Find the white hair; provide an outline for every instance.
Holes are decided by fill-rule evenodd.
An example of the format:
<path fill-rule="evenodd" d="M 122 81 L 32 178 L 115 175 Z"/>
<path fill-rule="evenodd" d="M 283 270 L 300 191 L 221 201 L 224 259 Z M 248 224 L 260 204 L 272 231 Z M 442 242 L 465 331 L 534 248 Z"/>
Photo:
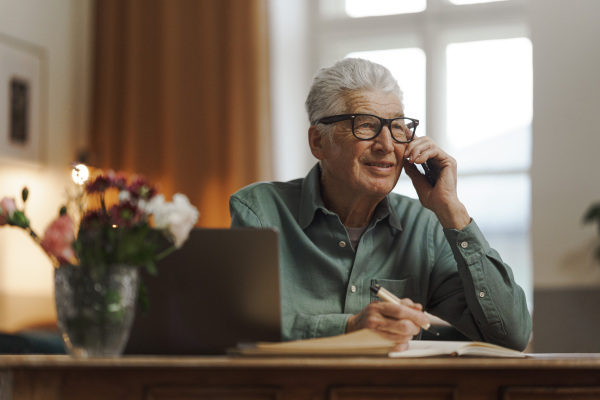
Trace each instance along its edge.
<path fill-rule="evenodd" d="M 319 69 L 315 76 L 306 100 L 305 106 L 311 126 L 315 124 L 322 118 L 333 115 L 349 113 L 347 100 L 348 93 L 360 91 L 377 91 L 396 95 L 402 105 L 403 99 L 403 94 L 396 80 L 386 67 L 368 60 L 357 58 L 347 58 L 336 62 L 333 66 Z"/>

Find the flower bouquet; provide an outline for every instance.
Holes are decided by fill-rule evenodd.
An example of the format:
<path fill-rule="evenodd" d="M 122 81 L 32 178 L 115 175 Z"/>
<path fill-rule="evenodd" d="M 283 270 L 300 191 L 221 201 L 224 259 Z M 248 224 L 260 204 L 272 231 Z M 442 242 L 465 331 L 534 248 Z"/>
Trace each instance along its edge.
<path fill-rule="evenodd" d="M 172 202 L 167 202 L 145 178 L 136 175 L 129 180 L 123 173 L 101 172 L 82 184 L 41 236 L 34 232 L 26 215 L 25 208 L 29 193 L 27 188 L 23 188 L 21 197 L 23 205 L 19 208 L 14 198 L 5 197 L 0 200 L 0 226 L 14 226 L 25 230 L 50 258 L 55 267 L 55 294 L 59 327 L 69 353 L 78 357 L 119 355 L 125 347 L 134 315 L 136 301 L 146 303 L 145 287 L 139 276 L 139 269 L 144 268 L 151 274 L 157 274 L 156 262 L 182 246 L 198 218 L 198 211 L 183 194 L 174 194 Z"/>

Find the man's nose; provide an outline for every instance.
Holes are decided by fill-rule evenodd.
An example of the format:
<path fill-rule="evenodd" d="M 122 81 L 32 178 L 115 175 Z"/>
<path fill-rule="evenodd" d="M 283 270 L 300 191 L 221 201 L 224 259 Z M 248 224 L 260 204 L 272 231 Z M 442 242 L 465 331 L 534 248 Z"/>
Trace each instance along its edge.
<path fill-rule="evenodd" d="M 392 134 L 390 129 L 388 125 L 383 125 L 380 133 L 375 139 L 377 143 L 381 145 L 382 151 L 389 152 L 393 151 L 394 147 L 394 142 L 392 138 Z"/>

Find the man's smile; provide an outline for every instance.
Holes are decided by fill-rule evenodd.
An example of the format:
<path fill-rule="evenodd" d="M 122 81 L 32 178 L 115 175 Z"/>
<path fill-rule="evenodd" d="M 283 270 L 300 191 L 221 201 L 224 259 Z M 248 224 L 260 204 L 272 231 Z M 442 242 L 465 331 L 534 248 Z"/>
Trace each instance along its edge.
<path fill-rule="evenodd" d="M 385 162 L 367 162 L 364 164 L 371 167 L 384 168 L 393 168 L 394 164 L 393 163 Z"/>

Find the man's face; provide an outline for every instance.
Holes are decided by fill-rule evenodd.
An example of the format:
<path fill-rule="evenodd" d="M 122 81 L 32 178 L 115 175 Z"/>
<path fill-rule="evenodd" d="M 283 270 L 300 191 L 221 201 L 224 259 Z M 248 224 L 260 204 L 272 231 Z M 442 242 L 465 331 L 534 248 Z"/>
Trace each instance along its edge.
<path fill-rule="evenodd" d="M 329 195 L 354 197 L 359 196 L 373 197 L 379 199 L 383 198 L 395 187 L 401 172 L 406 144 L 394 142 L 387 126 L 383 127 L 381 132 L 376 138 L 369 140 L 359 140 L 352 135 L 351 121 L 337 122 L 334 129 L 333 141 L 323 140 L 321 153 L 315 154 L 321 162 L 323 174 L 322 179 L 324 189 Z M 347 100 L 349 105 L 348 114 L 359 113 L 370 114 L 389 119 L 403 116 L 402 106 L 397 96 L 380 92 L 362 91 L 350 94 Z"/>

